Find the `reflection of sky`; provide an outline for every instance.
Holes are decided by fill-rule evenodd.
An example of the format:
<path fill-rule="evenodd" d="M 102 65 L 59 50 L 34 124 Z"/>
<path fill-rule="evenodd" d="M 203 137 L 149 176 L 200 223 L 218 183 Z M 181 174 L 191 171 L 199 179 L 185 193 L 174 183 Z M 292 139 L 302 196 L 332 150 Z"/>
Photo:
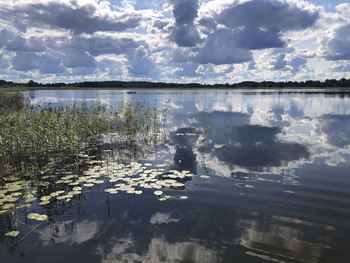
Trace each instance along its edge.
<path fill-rule="evenodd" d="M 100 224 L 96 221 L 92 221 L 84 220 L 78 223 L 72 222 L 68 222 L 57 224 L 53 227 L 46 227 L 40 235 L 44 245 L 52 244 L 54 240 L 54 244 L 61 243 L 76 244 L 80 244 L 88 241 L 92 239 L 96 236 L 100 229 Z"/>
<path fill-rule="evenodd" d="M 213 250 L 201 245 L 197 242 L 185 242 L 169 243 L 163 238 L 152 238 L 148 245 L 148 249 L 145 253 L 141 254 L 136 253 L 134 248 L 135 244 L 131 234 L 130 237 L 113 240 L 110 248 L 107 248 L 103 245 L 99 245 L 96 251 L 102 258 L 102 263 L 117 262 L 148 262 L 152 263 L 157 262 L 199 262 L 208 263 L 219 262 L 219 255 L 218 251 Z"/>
<path fill-rule="evenodd" d="M 300 91 L 292 90 L 191 90 L 137 90 L 135 94 L 127 94 L 126 90 L 44 90 L 26 92 L 34 103 L 40 100 L 43 104 L 50 102 L 56 105 L 69 103 L 75 101 L 79 102 L 97 100 L 107 104 L 112 104 L 122 101 L 133 99 L 160 106 L 166 101 L 170 101 L 171 110 L 168 118 L 170 130 L 174 131 L 184 128 L 196 128 L 199 134 L 210 126 L 205 146 L 208 160 L 213 168 L 225 170 L 229 173 L 240 171 L 250 171 L 281 172 L 280 168 L 289 169 L 299 167 L 306 162 L 311 162 L 320 157 L 325 158 L 324 162 L 332 165 L 344 163 L 350 153 L 347 148 L 349 144 L 350 111 L 348 94 L 343 95 L 332 92 L 323 92 L 319 90 Z M 192 143 L 191 148 L 176 148 L 177 155 L 189 153 L 193 155 L 199 149 L 200 139 L 196 143 Z M 265 152 L 270 156 L 264 161 L 258 162 L 257 153 Z M 261 136 L 268 131 L 268 127 L 279 130 L 270 135 Z M 300 150 L 299 156 L 295 149 Z M 249 125 L 244 128 L 239 125 Z M 247 163 L 249 155 L 251 160 Z"/>

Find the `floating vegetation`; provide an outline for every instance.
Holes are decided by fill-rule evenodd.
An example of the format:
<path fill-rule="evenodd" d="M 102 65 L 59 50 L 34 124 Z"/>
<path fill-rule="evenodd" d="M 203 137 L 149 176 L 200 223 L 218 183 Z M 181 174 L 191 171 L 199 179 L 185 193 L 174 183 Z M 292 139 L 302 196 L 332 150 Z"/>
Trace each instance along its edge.
<path fill-rule="evenodd" d="M 15 237 L 19 235 L 19 231 L 11 231 L 7 233 L 4 235 L 7 236 Z"/>
<path fill-rule="evenodd" d="M 30 219 L 32 219 L 40 221 L 44 221 L 48 219 L 48 216 L 47 215 L 43 215 L 36 213 L 31 213 L 26 216 Z"/>
<path fill-rule="evenodd" d="M 84 103 L 80 105 L 75 103 L 64 107 L 57 108 L 36 106 L 28 104 L 22 94 L 16 95 L 3 95 L 6 93 L 0 93 L 0 174 L 4 176 L 21 173 L 22 175 L 31 176 L 39 173 L 53 165 L 57 165 L 58 161 L 78 167 L 84 164 L 83 160 L 90 159 L 94 152 L 99 151 L 98 145 L 111 145 L 110 149 L 117 148 L 121 153 L 122 149 L 131 157 L 135 157 L 141 148 L 144 155 L 146 150 L 153 150 L 161 140 L 163 125 L 165 121 L 168 107 L 164 106 L 160 109 L 152 105 L 146 105 L 142 102 L 130 101 L 111 106 L 102 105 L 98 102 L 89 104 Z M 10 107 L 11 103 L 6 103 L 6 98 L 10 101 L 14 100 L 23 102 L 16 102 L 16 106 Z"/>
<path fill-rule="evenodd" d="M 104 192 L 108 199 L 112 196 L 125 195 L 142 196 L 140 195 L 156 196 L 158 201 L 165 201 L 171 199 L 187 199 L 187 196 L 172 195 L 172 190 L 183 190 L 194 175 L 189 171 L 168 170 L 168 163 L 158 159 L 157 148 L 166 138 L 163 128 L 167 107 L 160 110 L 153 106 L 146 106 L 141 102 L 132 101 L 108 107 L 98 103 L 77 105 L 73 104 L 63 108 L 44 108 L 27 104 L 9 109 L 0 111 L 0 215 L 6 213 L 14 224 L 7 230 L 16 229 L 19 218 L 27 218 L 26 225 L 36 221 L 53 223 L 55 214 L 48 211 L 58 211 L 85 199 L 84 194 L 88 192 Z M 9 236 L 15 236 L 16 230 L 5 234 Z M 183 134 L 188 137 L 196 134 Z"/>

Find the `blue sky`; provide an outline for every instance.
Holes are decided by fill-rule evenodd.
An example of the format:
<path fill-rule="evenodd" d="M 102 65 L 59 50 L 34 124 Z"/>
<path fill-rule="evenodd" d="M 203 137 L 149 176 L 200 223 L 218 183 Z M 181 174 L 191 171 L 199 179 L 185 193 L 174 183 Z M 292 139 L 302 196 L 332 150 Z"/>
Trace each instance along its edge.
<path fill-rule="evenodd" d="M 100 1 L 93 0 L 0 0 L 0 79 L 22 82 L 32 79 L 41 83 L 111 80 L 138 80 L 172 82 L 231 83 L 249 80 L 298 81 L 311 79 L 350 78 L 350 5 L 347 1 L 303 0 L 170 0 L 163 1 L 149 0 Z"/>

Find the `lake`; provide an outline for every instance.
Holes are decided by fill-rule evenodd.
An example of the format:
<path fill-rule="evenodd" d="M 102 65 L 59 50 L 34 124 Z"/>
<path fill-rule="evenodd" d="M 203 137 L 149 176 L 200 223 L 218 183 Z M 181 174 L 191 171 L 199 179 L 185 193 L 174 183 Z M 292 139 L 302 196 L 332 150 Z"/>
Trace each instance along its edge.
<path fill-rule="evenodd" d="M 228 262 L 349 262 L 350 226 L 350 90 L 315 90 L 137 90 L 135 94 L 128 94 L 126 90 L 34 90 L 24 92 L 34 104 L 56 107 L 74 103 L 89 103 L 97 100 L 104 104 L 112 104 L 132 100 L 159 107 L 169 107 L 164 128 L 166 140 L 150 153 L 139 155 L 128 163 L 121 163 L 117 156 L 109 157 L 107 150 L 102 161 L 89 167 L 84 175 L 95 176 L 90 187 L 85 183 L 75 184 L 83 190 L 72 197 L 58 198 L 46 205 L 39 205 L 41 192 L 46 191 L 44 182 L 30 184 L 33 199 L 29 205 L 20 208 L 15 219 L 7 213 L 0 215 L 0 262 Z M 15 224 L 21 233 L 16 237 L 4 236 Z M 28 218 L 29 212 L 47 216 L 47 220 L 39 221 Z M 58 179 L 74 184 L 70 176 L 57 175 Z M 141 190 L 123 189 L 127 182 Z M 118 183 L 118 191 L 110 190 Z"/>

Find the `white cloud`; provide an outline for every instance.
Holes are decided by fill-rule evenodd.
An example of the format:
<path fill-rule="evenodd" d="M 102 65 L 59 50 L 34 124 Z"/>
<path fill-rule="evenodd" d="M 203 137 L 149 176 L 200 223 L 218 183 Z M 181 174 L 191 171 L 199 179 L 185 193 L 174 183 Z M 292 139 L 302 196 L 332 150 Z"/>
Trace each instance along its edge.
<path fill-rule="evenodd" d="M 22 81 L 21 77 L 46 80 L 68 80 L 78 76 L 82 79 L 94 77 L 100 79 L 117 78 L 121 80 L 143 79 L 160 81 L 185 82 L 189 81 L 213 83 L 218 82 L 232 82 L 248 80 L 305 80 L 309 78 L 338 78 L 350 76 L 347 62 L 350 58 L 349 48 L 350 22 L 350 4 L 344 3 L 337 6 L 333 12 L 325 12 L 325 8 L 303 0 L 215 0 L 209 1 L 189 0 L 169 0 L 162 3 L 152 0 L 143 1 L 139 0 L 114 2 L 91 0 L 47 0 L 29 0 L 25 1 L 5 0 L 0 2 L 0 57 L 1 76 L 6 79 Z"/>
<path fill-rule="evenodd" d="M 29 27 L 41 28 L 60 29 L 68 30 L 75 34 L 87 33 L 90 34 L 100 31 L 123 31 L 129 28 L 134 28 L 138 27 L 144 18 L 140 12 L 130 12 L 120 13 L 112 10 L 103 1 L 99 4 L 94 1 L 70 1 L 66 0 L 56 1 L 46 1 L 30 0 L 25 2 L 19 1 L 14 2 L 8 1 L 0 3 L 0 19 L 6 20 L 13 23 L 16 28 L 25 31 Z"/>

